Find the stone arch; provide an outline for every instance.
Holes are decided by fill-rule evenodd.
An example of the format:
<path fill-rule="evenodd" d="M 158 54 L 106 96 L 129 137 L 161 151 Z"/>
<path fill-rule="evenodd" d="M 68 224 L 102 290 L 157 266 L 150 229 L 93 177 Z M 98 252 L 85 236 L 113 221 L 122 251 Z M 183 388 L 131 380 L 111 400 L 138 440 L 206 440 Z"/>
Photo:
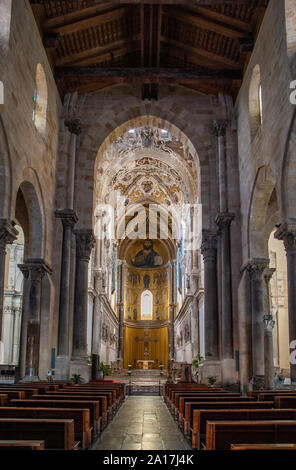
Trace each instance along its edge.
<path fill-rule="evenodd" d="M 0 218 L 10 218 L 11 214 L 12 196 L 12 177 L 11 158 L 8 141 L 3 121 L 0 115 Z"/>
<path fill-rule="evenodd" d="M 263 258 L 268 259 L 268 240 L 271 231 L 279 217 L 278 200 L 275 187 L 276 185 L 275 178 L 268 166 L 263 166 L 258 169 L 253 188 L 249 210 L 248 221 L 248 258 Z"/>
<path fill-rule="evenodd" d="M 9 48 L 9 44 L 11 24 L 12 1 L 13 0 L 1 0 L 0 5 L 0 48 L 1 52 L 5 55 L 7 55 Z"/>
<path fill-rule="evenodd" d="M 296 179 L 296 108 L 294 111 L 288 133 L 282 166 L 281 189 L 281 222 L 295 223 L 296 219 L 296 190 L 295 192 Z"/>
<path fill-rule="evenodd" d="M 44 258 L 44 255 L 46 243 L 46 232 L 45 219 L 44 204 L 41 190 L 37 176 L 35 172 L 32 168 L 26 168 L 23 173 L 23 180 L 19 186 L 18 190 L 15 197 L 15 216 L 22 227 L 25 237 L 25 258 Z"/>
<path fill-rule="evenodd" d="M 169 131 L 175 133 L 194 150 L 198 172 L 198 178 L 201 183 L 199 189 L 199 201 L 203 207 L 203 226 L 207 228 L 211 226 L 212 222 L 210 218 L 210 163 L 213 158 L 213 149 L 211 132 L 209 128 L 209 123 L 204 123 L 200 126 L 197 126 L 192 117 L 185 109 L 182 113 L 182 119 L 176 112 L 164 107 L 160 107 L 157 103 L 148 105 L 144 104 L 138 105 L 134 105 L 129 108 L 122 110 L 122 104 L 115 105 L 112 113 L 115 118 L 111 120 L 109 115 L 107 121 L 102 118 L 93 126 L 91 126 L 81 142 L 78 158 L 83 166 L 84 178 L 79 177 L 79 181 L 76 181 L 76 185 L 81 185 L 81 189 L 86 193 L 86 182 L 89 193 L 89 197 L 93 198 L 94 191 L 94 176 L 97 165 L 98 148 L 100 153 L 123 132 L 132 126 L 137 127 L 146 125 L 161 126 Z M 80 214 L 80 225 L 90 226 L 93 222 L 88 219 L 88 213 L 92 213 L 93 205 L 93 199 L 89 203 L 88 210 Z M 86 164 L 88 170 L 87 175 L 85 171 Z"/>
<path fill-rule="evenodd" d="M 260 126 L 261 122 L 262 110 L 261 105 L 262 107 L 261 94 L 262 93 L 261 86 L 261 78 L 260 67 L 258 63 L 254 68 L 252 74 L 249 89 L 249 114 L 250 126 L 251 138 L 254 138 Z"/>

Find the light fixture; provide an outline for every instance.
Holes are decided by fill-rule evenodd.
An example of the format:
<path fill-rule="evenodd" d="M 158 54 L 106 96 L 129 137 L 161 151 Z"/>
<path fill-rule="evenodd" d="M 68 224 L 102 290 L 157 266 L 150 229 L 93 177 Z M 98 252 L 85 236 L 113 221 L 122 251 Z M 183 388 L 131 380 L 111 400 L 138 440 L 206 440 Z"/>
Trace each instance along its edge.
<path fill-rule="evenodd" d="M 268 314 L 267 315 L 263 315 L 263 319 L 264 327 L 267 329 L 273 329 L 273 328 L 275 324 L 275 320 L 274 320 L 272 315 Z"/>

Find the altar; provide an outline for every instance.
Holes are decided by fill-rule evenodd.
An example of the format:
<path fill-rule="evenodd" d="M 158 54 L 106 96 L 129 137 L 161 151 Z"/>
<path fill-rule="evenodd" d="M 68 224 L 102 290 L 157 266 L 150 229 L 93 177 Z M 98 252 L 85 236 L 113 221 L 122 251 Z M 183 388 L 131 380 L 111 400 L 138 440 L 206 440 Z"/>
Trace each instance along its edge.
<path fill-rule="evenodd" d="M 154 367 L 149 367 L 149 365 L 153 366 L 154 364 L 154 360 L 137 360 L 137 363 L 138 367 L 144 370 L 148 370 L 149 369 Z"/>

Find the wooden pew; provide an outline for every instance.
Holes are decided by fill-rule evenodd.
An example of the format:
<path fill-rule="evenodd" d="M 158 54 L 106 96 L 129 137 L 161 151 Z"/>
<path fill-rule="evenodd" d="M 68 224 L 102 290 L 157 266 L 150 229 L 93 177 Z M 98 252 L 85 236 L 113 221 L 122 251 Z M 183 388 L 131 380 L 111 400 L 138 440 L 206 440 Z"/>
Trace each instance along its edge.
<path fill-rule="evenodd" d="M 281 396 L 276 396 L 274 399 L 275 408 L 296 408 L 296 397 L 292 396 L 283 396 L 279 395 Z"/>
<path fill-rule="evenodd" d="M 165 402 L 169 403 L 171 398 L 171 394 L 175 391 L 189 391 L 193 390 L 198 391 L 224 391 L 223 389 L 219 388 L 211 387 L 194 383 L 195 384 L 166 384 L 164 388 L 164 398 Z"/>
<path fill-rule="evenodd" d="M 58 391 L 59 389 L 59 385 L 55 384 L 44 384 L 39 382 L 35 382 L 31 384 L 29 383 L 19 384 L 13 385 L 13 388 L 24 390 L 28 388 L 30 389 L 31 388 L 38 389 L 38 394 L 45 394 L 45 392 L 49 390 L 54 391 Z"/>
<path fill-rule="evenodd" d="M 0 393 L 13 392 L 11 391 L 18 392 L 24 392 L 24 397 L 26 400 L 26 398 L 30 399 L 33 395 L 37 395 L 39 391 L 38 392 L 38 388 L 34 388 L 18 387 L 10 387 L 6 389 L 4 389 L 0 388 Z"/>
<path fill-rule="evenodd" d="M 81 442 L 82 449 L 88 449 L 91 444 L 90 409 L 57 408 L 13 407 L 0 407 L 0 418 L 15 418 L 38 419 L 74 419 L 74 428 L 75 440 Z"/>
<path fill-rule="evenodd" d="M 287 396 L 295 397 L 296 399 L 296 392 L 294 393 L 286 393 L 270 392 L 266 392 L 264 393 L 260 393 L 258 397 L 259 401 L 262 400 L 262 401 L 267 400 L 273 400 L 276 398 L 274 397 L 280 396 L 289 397 Z"/>
<path fill-rule="evenodd" d="M 100 414 L 100 405 L 98 401 L 94 401 L 72 400 L 38 400 L 11 400 L 10 405 L 14 407 L 45 408 L 59 408 L 82 409 L 89 409 L 90 413 L 90 425 L 93 429 L 94 436 L 100 433 L 102 426 L 102 417 Z"/>
<path fill-rule="evenodd" d="M 230 402 L 186 402 L 185 405 L 184 430 L 184 434 L 189 437 L 191 433 L 192 434 L 197 434 L 197 424 L 196 413 L 200 410 L 229 410 L 238 409 L 242 410 L 247 409 L 272 409 L 274 405 L 273 401 L 269 402 L 247 401 L 240 401 Z"/>
<path fill-rule="evenodd" d="M 102 418 L 102 426 L 107 425 L 108 421 L 108 416 L 107 412 L 108 410 L 107 397 L 105 396 L 94 395 L 64 394 L 55 394 L 49 395 L 50 394 L 42 396 L 37 395 L 32 397 L 33 400 L 42 400 L 47 399 L 45 400 L 64 401 L 92 401 L 96 401 L 99 403 L 100 415 Z"/>
<path fill-rule="evenodd" d="M 194 410 L 194 416 L 195 420 L 194 427 L 194 431 L 192 434 L 192 448 L 196 449 L 200 449 L 200 444 L 206 435 L 207 423 L 209 421 L 245 421 L 264 421 L 287 420 L 296 421 L 296 410 L 290 409 L 283 410 L 275 409 L 252 409 L 241 410 L 243 409 L 231 410 L 227 410 Z"/>
<path fill-rule="evenodd" d="M 296 450 L 296 444 L 290 444 L 286 443 L 288 444 L 231 444 L 231 450 L 263 450 L 267 451 L 274 450 Z"/>
<path fill-rule="evenodd" d="M 212 395 L 192 396 L 181 396 L 179 399 L 179 407 L 176 411 L 176 417 L 178 416 L 180 426 L 182 427 L 184 420 L 185 406 L 187 402 L 201 402 L 206 401 L 210 402 L 229 401 L 238 402 L 242 401 L 247 402 L 252 402 L 256 401 L 252 398 L 240 396 L 218 395 L 220 396 Z"/>
<path fill-rule="evenodd" d="M 284 394 L 291 395 L 296 394 L 296 390 L 288 390 L 284 389 L 280 390 L 281 389 L 277 389 L 273 390 L 255 390 L 249 391 L 247 392 L 247 396 L 253 397 L 257 399 L 258 399 L 261 394 L 270 393 L 277 395 L 286 395 Z"/>
<path fill-rule="evenodd" d="M 0 440 L 8 440 L 12 439 L 17 440 L 44 440 L 45 449 L 53 449 L 74 450 L 77 448 L 77 444 L 74 439 L 74 420 L 35 419 L 7 418 L 0 418 Z"/>
<path fill-rule="evenodd" d="M 296 443 L 296 421 L 267 421 L 207 421 L 206 442 L 206 450 L 229 450 L 232 443 L 233 444 L 242 443 L 246 444 L 253 443 L 260 443 L 264 444 L 269 443 Z"/>
<path fill-rule="evenodd" d="M 185 400 L 192 398 L 192 402 L 200 397 L 219 398 L 225 398 L 223 397 L 230 398 L 241 398 L 241 395 L 238 393 L 221 393 L 223 392 L 217 393 L 199 393 L 201 392 L 196 393 L 192 392 L 190 393 L 184 392 L 179 393 L 175 393 L 174 402 L 172 405 L 172 412 L 175 417 L 179 422 L 183 422 L 184 405 L 183 404 Z M 252 398 L 247 398 L 247 400 L 255 400 Z"/>
<path fill-rule="evenodd" d="M 112 392 L 106 391 L 108 392 L 100 391 L 91 391 L 71 390 L 65 389 L 67 390 L 63 390 L 55 392 L 46 392 L 45 396 L 49 396 L 47 395 L 54 396 L 60 396 L 62 397 L 66 395 L 67 396 L 78 396 L 85 397 L 83 396 L 102 397 L 106 397 L 107 401 L 107 411 L 109 410 L 111 414 L 112 412 L 116 403 L 116 399 L 115 394 L 114 396 Z"/>
<path fill-rule="evenodd" d="M 0 406 L 6 406 L 8 402 L 8 399 L 7 394 L 0 394 Z"/>
<path fill-rule="evenodd" d="M 44 441 L 42 440 L 0 440 L 0 452 L 3 451 L 13 451 L 40 450 L 44 450 Z"/>
<path fill-rule="evenodd" d="M 188 387 L 181 386 L 183 387 L 174 388 L 170 388 L 168 391 L 165 401 L 169 404 L 174 401 L 174 397 L 175 393 L 179 392 L 197 392 L 212 393 L 225 392 L 224 390 L 215 388 L 209 388 L 209 387 L 202 389 L 203 388 L 191 387 L 186 386 Z"/>
<path fill-rule="evenodd" d="M 25 397 L 25 392 L 21 390 L 11 390 L 5 389 L 5 392 L 3 392 L 7 397 L 8 402 L 9 402 L 13 399 L 24 399 Z"/>

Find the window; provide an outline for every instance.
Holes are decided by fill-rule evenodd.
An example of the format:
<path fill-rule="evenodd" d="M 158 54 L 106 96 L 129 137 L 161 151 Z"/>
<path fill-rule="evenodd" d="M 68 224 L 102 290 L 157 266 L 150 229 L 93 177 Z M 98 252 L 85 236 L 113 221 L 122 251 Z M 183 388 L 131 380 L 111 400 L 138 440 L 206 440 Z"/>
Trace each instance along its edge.
<path fill-rule="evenodd" d="M 46 130 L 47 108 L 48 93 L 45 73 L 41 64 L 38 64 L 36 72 L 36 88 L 34 92 L 33 109 L 33 120 L 37 129 L 40 133 L 44 135 Z"/>
<path fill-rule="evenodd" d="M 148 290 L 146 290 L 142 293 L 141 298 L 141 317 L 144 319 L 152 319 L 153 309 L 153 294 Z"/>
<path fill-rule="evenodd" d="M 249 91 L 249 108 L 250 124 L 250 128 L 251 138 L 253 139 L 257 133 L 258 130 L 263 121 L 263 111 L 262 90 L 260 68 L 258 64 L 254 68 L 252 74 Z"/>

